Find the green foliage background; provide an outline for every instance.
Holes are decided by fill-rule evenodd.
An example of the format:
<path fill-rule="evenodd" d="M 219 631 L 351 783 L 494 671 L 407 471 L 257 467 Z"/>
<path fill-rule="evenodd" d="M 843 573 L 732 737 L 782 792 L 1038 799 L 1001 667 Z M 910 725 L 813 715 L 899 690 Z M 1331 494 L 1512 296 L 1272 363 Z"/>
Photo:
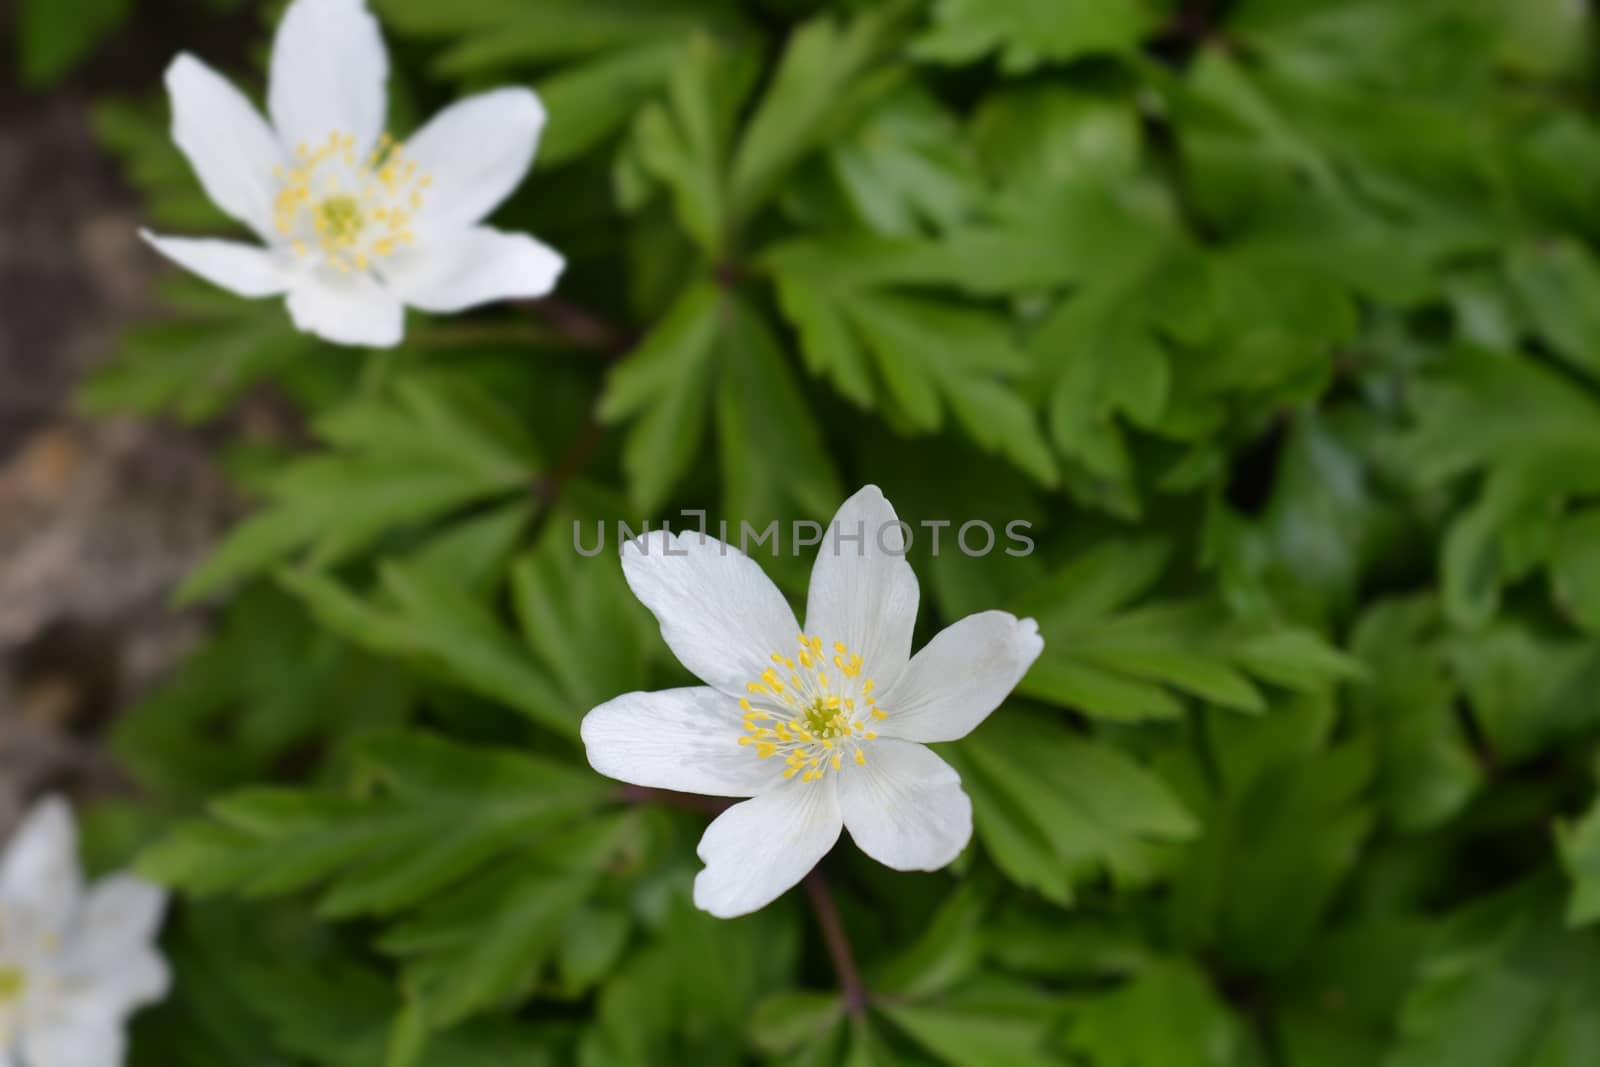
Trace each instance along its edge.
<path fill-rule="evenodd" d="M 170 279 L 170 318 L 138 331 L 85 395 L 93 409 L 210 422 L 262 387 L 289 399 L 308 431 L 292 444 L 241 437 L 228 462 L 258 507 L 183 592 L 219 604 L 217 636 L 119 732 L 118 751 L 149 797 L 94 822 L 105 862 L 126 858 L 183 893 L 166 937 L 180 985 L 137 1029 L 135 1063 L 163 1067 L 845 1064 L 855 1067 L 1593 1067 L 1600 1055 L 1600 806 L 1593 806 L 1600 719 L 1600 159 L 1591 12 L 1574 0 L 936 0 L 876 4 L 803 0 L 375 0 L 395 51 L 398 127 L 458 93 L 509 82 L 535 85 L 553 116 L 534 173 L 498 220 L 542 235 L 572 260 L 557 302 L 412 324 L 405 347 L 386 354 L 331 350 L 293 332 L 281 310 Z M 853 1018 L 800 893 L 744 921 L 716 922 L 687 902 L 704 813 L 636 803 L 586 768 L 576 726 L 595 702 L 682 679 L 609 556 L 587 561 L 571 550 L 571 522 L 672 517 L 686 506 L 732 522 L 827 518 L 849 490 L 877 481 L 907 519 L 1030 519 L 1039 551 L 1026 559 L 912 551 L 924 588 L 923 635 L 973 609 L 1004 606 L 1039 617 L 1047 650 L 1016 696 L 968 740 L 944 748 L 975 801 L 977 838 L 951 873 L 896 875 L 842 845 L 825 865 L 873 1001 Z M 149 99 L 105 101 L 98 122 L 162 228 L 216 232 L 222 224 L 171 146 L 154 86 Z M 73 62 L 129 5 L 28 0 L 24 68 L 42 80 Z M 802 590 L 808 559 L 765 561 L 790 591 Z"/>

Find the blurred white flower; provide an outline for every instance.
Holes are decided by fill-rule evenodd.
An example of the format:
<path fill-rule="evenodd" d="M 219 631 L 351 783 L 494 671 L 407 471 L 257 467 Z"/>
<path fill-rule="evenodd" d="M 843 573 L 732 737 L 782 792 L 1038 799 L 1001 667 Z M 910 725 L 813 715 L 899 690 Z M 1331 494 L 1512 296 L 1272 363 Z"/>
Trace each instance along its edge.
<path fill-rule="evenodd" d="M 179 55 L 165 74 L 173 112 L 172 135 L 214 203 L 258 234 L 265 248 L 233 241 L 143 236 L 163 254 L 215 284 L 252 299 L 283 294 L 296 327 L 336 343 L 382 347 L 401 341 L 404 304 L 432 312 L 452 312 L 499 299 L 540 297 L 552 289 L 565 264 L 560 254 L 526 234 L 505 233 L 478 223 L 519 184 L 532 162 L 546 115 L 538 98 L 527 89 L 500 89 L 465 99 L 445 109 L 403 145 L 384 134 L 388 58 L 379 28 L 360 0 L 295 0 L 284 15 L 273 44 L 268 95 L 270 127 L 242 94 L 212 69 L 188 54 Z"/>
<path fill-rule="evenodd" d="M 943 630 L 913 658 L 910 652 L 920 593 L 896 514 L 876 486 L 866 486 L 842 506 L 823 540 L 811 575 L 805 629 L 801 631 L 786 600 L 755 562 L 736 548 L 702 535 L 653 532 L 623 545 L 623 571 L 634 593 L 657 616 L 665 643 L 706 686 L 625 694 L 588 712 L 581 729 L 590 763 L 604 775 L 642 786 L 747 799 L 712 821 L 698 848 L 706 867 L 695 879 L 696 906 L 722 918 L 744 914 L 766 905 L 804 877 L 847 828 L 862 851 L 896 870 L 934 870 L 949 864 L 971 839 L 971 806 L 956 772 L 923 744 L 955 740 L 968 734 L 1003 701 L 1043 650 L 1036 622 L 999 611 L 976 613 Z"/>
<path fill-rule="evenodd" d="M 77 855 L 77 833 L 71 812 L 62 800 L 51 798 L 38 803 L 0 856 L 0 1067 L 114 1067 L 124 1061 L 126 1020 L 138 1009 L 164 998 L 169 985 L 168 967 L 154 945 L 165 905 L 164 890 L 123 873 L 111 876 L 85 891 Z"/>

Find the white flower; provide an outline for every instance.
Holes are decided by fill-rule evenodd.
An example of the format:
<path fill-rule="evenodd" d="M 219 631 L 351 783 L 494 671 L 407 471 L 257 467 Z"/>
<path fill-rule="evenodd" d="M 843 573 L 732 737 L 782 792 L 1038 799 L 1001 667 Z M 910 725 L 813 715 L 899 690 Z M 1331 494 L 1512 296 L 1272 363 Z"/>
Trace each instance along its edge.
<path fill-rule="evenodd" d="M 1043 649 L 1036 622 L 999 611 L 976 613 L 943 630 L 913 658 L 910 652 L 920 593 L 895 512 L 876 486 L 866 486 L 843 505 L 825 535 L 811 575 L 804 631 L 781 593 L 754 561 L 734 547 L 696 533 L 649 533 L 622 546 L 623 571 L 633 591 L 658 619 L 665 643 L 706 686 L 626 694 L 592 709 L 581 731 L 591 765 L 602 774 L 641 786 L 750 799 L 726 810 L 709 825 L 697 851 L 707 867 L 695 878 L 695 905 L 721 918 L 742 915 L 766 905 L 804 877 L 847 829 L 862 851 L 896 870 L 934 870 L 949 864 L 971 839 L 971 806 L 956 772 L 923 744 L 955 740 L 968 734 L 1004 700 Z"/>
<path fill-rule="evenodd" d="M 0 1067 L 115 1067 L 124 1061 L 124 1024 L 133 1011 L 164 998 L 169 984 L 169 969 L 153 945 L 166 901 L 160 888 L 128 875 L 112 875 L 85 892 L 78 863 L 76 826 L 65 802 L 48 798 L 34 808 L 0 857 Z"/>
<path fill-rule="evenodd" d="M 165 73 L 173 111 L 172 133 L 212 201 L 261 237 L 265 248 L 231 241 L 143 236 L 163 254 L 215 284 L 252 299 L 285 294 L 296 327 L 343 345 L 392 346 L 402 338 L 404 304 L 432 312 L 451 312 L 498 299 L 539 297 L 551 291 L 565 263 L 558 253 L 528 235 L 505 233 L 478 223 L 518 185 L 532 162 L 545 116 L 540 100 L 527 89 L 501 89 L 464 99 L 441 112 L 403 145 L 383 133 L 388 59 L 377 22 L 359 0 L 294 0 L 281 21 L 273 45 L 268 96 L 270 128 L 245 97 L 216 72 L 188 54 L 179 55 Z"/>

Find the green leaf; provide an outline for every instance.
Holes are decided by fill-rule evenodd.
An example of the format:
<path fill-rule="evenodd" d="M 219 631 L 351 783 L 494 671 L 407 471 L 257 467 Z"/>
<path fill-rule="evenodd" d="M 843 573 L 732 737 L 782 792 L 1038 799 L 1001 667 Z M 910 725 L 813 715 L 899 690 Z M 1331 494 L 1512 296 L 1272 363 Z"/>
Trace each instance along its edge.
<path fill-rule="evenodd" d="M 844 1013 L 840 998 L 837 994 L 802 991 L 790 991 L 769 996 L 757 1004 L 749 1025 L 750 1041 L 763 1051 L 774 1054 L 790 1052 L 809 1042 L 820 1041 L 842 1021 Z"/>
<path fill-rule="evenodd" d="M 1276 972 L 1288 966 L 1311 940 L 1345 880 L 1350 876 L 1373 826 L 1375 813 L 1369 795 L 1375 768 L 1374 753 L 1366 743 L 1327 744 L 1334 717 L 1328 699 L 1308 696 L 1259 719 L 1212 713 L 1206 720 L 1208 750 L 1216 754 L 1219 780 L 1208 799 L 1186 792 L 1205 833 L 1189 848 L 1175 875 L 1172 915 L 1186 945 L 1214 951 L 1234 966 Z"/>
<path fill-rule="evenodd" d="M 974 139 L 986 170 L 1022 203 L 1039 203 L 1063 196 L 1069 190 L 1085 193 L 1103 182 L 1128 181 L 1138 173 L 1143 153 L 1142 137 L 1137 112 L 1131 102 L 1111 94 L 1101 95 L 1058 84 L 1020 84 L 987 93 L 975 117 Z"/>
<path fill-rule="evenodd" d="M 1072 1048 L 1098 1067 L 1159 1067 L 1180 1062 L 1201 1067 L 1241 1067 L 1254 1062 L 1246 1030 L 1224 1004 L 1202 974 L 1187 962 L 1163 961 L 1152 966 L 1115 991 L 1083 1000 L 1075 1009 L 1067 1040 Z"/>
<path fill-rule="evenodd" d="M 987 897 L 976 885 L 969 884 L 946 899 L 917 938 L 895 954 L 868 977 L 871 988 L 900 998 L 921 999 L 943 993 L 974 975 L 979 966 L 982 949 L 982 924 Z"/>
<path fill-rule="evenodd" d="M 1600 724 L 1600 711 L 1592 699 L 1594 680 L 1600 670 L 1600 647 L 1593 640 L 1549 635 L 1532 626 L 1506 620 L 1478 633 L 1458 634 L 1448 647 L 1451 664 L 1493 760 L 1514 764 L 1528 759 L 1548 748 L 1569 742 Z"/>
<path fill-rule="evenodd" d="M 1522 246 L 1514 251 L 1507 266 L 1511 284 L 1537 334 L 1556 354 L 1594 379 L 1600 379 L 1600 265 L 1583 245 L 1569 239 L 1541 245 Z"/>
<path fill-rule="evenodd" d="M 561 737 L 576 738 L 582 710 L 563 697 L 555 684 L 484 605 L 454 587 L 447 579 L 414 566 L 392 563 L 383 568 L 383 585 L 392 604 L 366 602 L 327 577 L 304 571 L 282 572 L 278 582 L 303 601 L 323 626 L 376 653 L 402 658 L 517 710 Z"/>
<path fill-rule="evenodd" d="M 422 0 L 382 0 L 386 6 L 403 10 L 406 28 L 431 34 L 447 33 L 458 37 L 455 44 L 441 54 L 435 65 L 441 73 L 464 76 L 520 67 L 527 63 L 614 55 L 647 43 L 680 42 L 695 33 L 736 31 L 740 24 L 730 4 L 697 0 L 556 0 L 536 6 L 511 6 L 478 0 L 443 10 Z"/>
<path fill-rule="evenodd" d="M 574 995 L 587 990 L 598 984 L 612 972 L 624 954 L 631 931 L 631 919 L 626 913 L 614 908 L 590 907 L 579 911 L 567 919 L 560 949 L 559 966 L 563 989 Z"/>
<path fill-rule="evenodd" d="M 1436 485 L 1469 472 L 1485 471 L 1482 489 L 1473 506 L 1458 515 L 1445 537 L 1442 556 L 1446 610 L 1455 622 L 1480 627 L 1495 617 L 1503 588 L 1545 563 L 1556 523 L 1569 501 L 1600 489 L 1600 433 L 1596 429 L 1600 403 L 1562 375 L 1529 359 L 1469 349 L 1453 352 L 1449 361 L 1420 383 L 1417 390 L 1418 426 L 1404 441 L 1402 458 L 1424 485 Z M 1537 419 L 1512 416 L 1512 412 L 1538 411 Z"/>
<path fill-rule="evenodd" d="M 737 112 L 754 80 L 756 70 L 751 53 L 697 34 L 682 50 L 668 78 L 666 100 L 648 105 L 639 114 L 635 124 L 633 145 L 637 160 L 644 170 L 670 190 L 679 223 L 709 259 L 714 261 L 723 254 L 733 221 L 727 170 Z"/>
<path fill-rule="evenodd" d="M 168 679 L 118 722 L 111 743 L 119 761 L 144 788 L 183 803 L 197 803 L 212 791 L 263 780 L 297 752 L 324 745 L 337 753 L 370 730 L 397 726 L 411 710 L 415 679 L 309 623 L 306 612 L 290 598 L 257 586 L 235 600 L 220 617 L 210 638 Z"/>
<path fill-rule="evenodd" d="M 512 413 L 463 376 L 401 379 L 380 396 L 356 400 L 333 411 L 318 422 L 317 431 L 332 450 L 297 460 L 278 471 L 266 489 L 268 505 L 236 529 L 229 538 L 180 588 L 179 599 L 188 602 L 209 594 L 228 583 L 257 575 L 301 549 L 307 550 L 311 567 L 327 567 L 359 553 L 393 530 L 427 522 L 471 503 L 507 498 L 530 485 L 541 458 Z"/>
<path fill-rule="evenodd" d="M 609 786 L 584 770 L 507 751 L 468 747 L 417 734 L 379 735 L 362 747 L 356 770 L 364 784 L 359 797 L 314 790 L 254 789 L 231 794 L 211 804 L 214 820 L 186 822 L 139 861 L 145 875 L 200 893 L 230 890 L 252 896 L 279 895 L 322 885 L 318 912 L 327 917 L 402 917 L 383 938 L 382 945 L 407 959 L 422 1014 L 392 1033 L 394 1055 L 414 1055 L 423 1029 L 438 1029 L 521 992 L 559 943 L 565 920 L 592 893 L 610 857 L 626 844 L 634 829 L 630 814 L 596 824 L 591 816 L 609 794 Z"/>
<path fill-rule="evenodd" d="M 1047 1067 L 1061 1061 L 1046 1051 L 1045 1037 L 1059 1009 L 1051 999 L 1025 988 L 979 989 L 927 1003 L 884 1004 L 880 1009 L 884 1016 L 951 1067 Z"/>
<path fill-rule="evenodd" d="M 1591 633 L 1600 633 L 1600 511 L 1591 509 L 1566 516 L 1557 528 L 1551 550 L 1550 572 L 1554 595 L 1579 625 Z"/>
<path fill-rule="evenodd" d="M 1103 0 L 1092 5 L 1040 2 L 1036 0 L 938 0 L 934 7 L 934 24 L 914 44 L 914 55 L 934 62 L 967 64 L 998 50 L 1002 69 L 1008 73 L 1025 73 L 1046 62 L 1067 61 L 1086 54 L 1132 52 L 1154 22 L 1144 0 Z"/>
<path fill-rule="evenodd" d="M 658 639 L 655 621 L 627 588 L 614 550 L 586 559 L 575 550 L 575 538 L 588 536 L 574 532 L 574 526 L 589 524 L 564 510 L 553 514 L 538 544 L 514 563 L 511 578 L 516 614 L 527 641 L 574 707 L 591 708 L 622 692 L 645 688 L 648 653 Z M 606 519 L 595 519 L 606 537 Z"/>
<path fill-rule="evenodd" d="M 762 206 L 791 167 L 856 120 L 863 107 L 899 79 L 895 68 L 876 65 L 898 37 L 902 17 L 897 4 L 886 4 L 857 16 L 846 27 L 825 16 L 813 19 L 793 32 L 768 88 L 746 126 L 732 163 L 731 194 L 738 217 L 747 220 Z"/>
<path fill-rule="evenodd" d="M 720 922 L 695 912 L 681 890 L 665 890 L 657 908 L 660 922 L 655 935 L 613 973 L 600 995 L 594 1023 L 584 1033 L 576 1063 L 583 1067 L 655 1067 L 662 1063 L 691 1063 L 714 1067 L 738 1067 L 744 1057 L 740 1042 L 731 1036 L 744 1033 L 758 999 L 767 991 L 787 987 L 795 964 L 795 929 L 770 910 L 736 922 Z"/>
<path fill-rule="evenodd" d="M 1529 358 L 1474 348 L 1452 349 L 1415 382 L 1412 404 L 1417 416 L 1416 429 L 1406 437 L 1400 459 L 1423 485 L 1433 485 L 1486 466 L 1538 466 L 1557 460 L 1564 451 L 1592 457 L 1600 437 L 1600 402 L 1572 385 L 1570 380 Z M 1539 412 L 1537 420 L 1525 417 L 1530 412 Z"/>
<path fill-rule="evenodd" d="M 1130 604 L 1160 577 L 1168 554 L 1164 543 L 1151 541 L 1106 544 L 1080 555 L 1012 604 L 1014 612 L 1037 617 L 1045 642 L 1044 654 L 1018 687 L 1024 694 L 1111 720 L 1168 719 L 1180 716 L 1182 705 L 1163 690 L 1167 687 L 1241 712 L 1260 713 L 1266 700 L 1251 677 L 1300 692 L 1314 692 L 1361 674 L 1361 666 L 1309 631 L 1292 628 L 1277 629 L 1233 622 L 1208 605 L 1190 601 L 1134 607 Z"/>
<path fill-rule="evenodd" d="M 1161 780 L 1112 747 L 1084 739 L 1043 718 L 1013 709 L 993 718 L 953 752 L 974 800 L 977 834 L 1009 877 L 1062 904 L 1070 898 L 1070 886 L 1106 867 L 1121 884 L 1140 884 L 1153 874 L 1151 843 L 1191 838 L 1198 826 Z"/>
<path fill-rule="evenodd" d="M 832 259 L 820 248 L 789 246 L 774 259 L 784 311 L 797 322 L 804 357 L 813 372 L 827 374 L 855 402 L 885 408 L 888 415 L 914 432 L 927 433 L 942 427 L 946 406 L 983 450 L 1000 454 L 1043 484 L 1055 484 L 1056 465 L 1026 402 L 1018 395 L 1017 382 L 1029 373 L 1029 363 L 1005 321 L 990 313 L 855 284 L 847 272 L 843 278 L 824 265 Z"/>
<path fill-rule="evenodd" d="M 18 45 L 19 64 L 24 80 L 32 86 L 40 86 L 59 79 L 121 25 L 129 14 L 128 0 L 21 0 Z"/>
<path fill-rule="evenodd" d="M 1382 1067 L 1430 1067 L 1447 1062 L 1458 1067 L 1579 1067 L 1600 1054 L 1600 1016 L 1595 1007 L 1600 977 L 1593 934 L 1569 935 L 1560 922 L 1560 908 L 1549 880 L 1541 880 L 1471 904 L 1443 926 L 1425 954 L 1400 1019 L 1400 1037 Z"/>
<path fill-rule="evenodd" d="M 451 1025 L 478 1011 L 525 995 L 562 947 L 567 921 L 595 891 L 606 861 L 626 847 L 637 826 L 635 817 L 627 813 L 556 836 L 483 877 L 441 897 L 387 935 L 382 944 L 387 950 L 407 959 L 410 978 L 423 993 L 432 1025 Z"/>
<path fill-rule="evenodd" d="M 925 224 L 941 229 L 950 228 L 974 215 L 987 194 L 972 152 L 966 151 L 957 121 L 924 88 L 904 84 L 884 97 L 848 135 L 831 139 L 826 162 L 833 182 L 862 224 L 878 234 L 914 237 Z"/>
<path fill-rule="evenodd" d="M 408 998 L 395 1018 L 390 1034 L 388 1048 L 383 1067 L 415 1067 L 423 1054 L 428 1032 L 422 1007 L 418 1001 Z"/>
<path fill-rule="evenodd" d="M 320 355 L 320 342 L 295 330 L 278 304 L 240 301 L 235 296 L 197 288 L 202 284 L 185 278 L 167 290 L 200 312 L 192 319 L 141 326 L 123 335 L 119 357 L 95 371 L 80 390 L 79 400 L 93 414 L 170 415 L 184 422 L 197 423 L 216 418 L 261 380 L 285 375 L 297 364 Z"/>
<path fill-rule="evenodd" d="M 645 101 L 665 83 L 683 47 L 681 41 L 650 41 L 622 49 L 594 61 L 569 67 L 539 83 L 537 89 L 550 115 L 550 124 L 541 139 L 539 153 L 542 164 L 553 165 L 577 159 L 622 128 Z"/>
<path fill-rule="evenodd" d="M 1483 776 L 1455 708 L 1459 696 L 1451 671 L 1448 646 L 1440 639 L 1443 622 L 1436 603 L 1427 598 L 1380 602 L 1363 615 L 1352 639 L 1352 649 L 1372 670 L 1371 682 L 1351 688 L 1352 714 L 1375 733 L 1379 747 L 1378 789 L 1388 816 L 1401 831 L 1417 831 L 1436 827 L 1458 813 L 1482 785 Z"/>
<path fill-rule="evenodd" d="M 821 520 L 831 516 L 845 494 L 833 460 L 827 451 L 821 430 L 789 368 L 770 324 L 746 302 L 732 297 L 726 310 L 718 362 L 720 379 L 715 403 L 725 486 L 725 515 L 728 520 L 748 519 L 758 526 L 774 517 L 798 512 Z"/>
<path fill-rule="evenodd" d="M 142 856 L 139 868 L 149 877 L 205 894 L 231 888 L 249 894 L 282 894 L 332 879 L 322 906 L 333 914 L 390 914 L 405 909 L 538 831 L 590 811 L 605 795 L 605 785 L 586 773 L 528 757 L 473 749 L 421 736 L 384 735 L 362 745 L 362 756 L 388 791 L 388 799 L 357 800 L 316 792 L 262 788 L 237 792 L 213 803 L 214 821 L 190 822 Z"/>
<path fill-rule="evenodd" d="M 1593 804 L 1577 818 L 1558 822 L 1555 829 L 1556 840 L 1561 861 L 1572 883 L 1565 913 L 1568 924 L 1574 927 L 1591 925 L 1600 915 L 1600 801 Z"/>
<path fill-rule="evenodd" d="M 612 373 L 598 408 L 599 417 L 610 424 L 637 415 L 623 447 L 623 467 L 628 476 L 632 504 L 647 515 L 658 507 L 694 459 L 704 431 L 713 352 L 721 325 L 721 294 L 708 282 L 690 286 L 624 365 Z"/>

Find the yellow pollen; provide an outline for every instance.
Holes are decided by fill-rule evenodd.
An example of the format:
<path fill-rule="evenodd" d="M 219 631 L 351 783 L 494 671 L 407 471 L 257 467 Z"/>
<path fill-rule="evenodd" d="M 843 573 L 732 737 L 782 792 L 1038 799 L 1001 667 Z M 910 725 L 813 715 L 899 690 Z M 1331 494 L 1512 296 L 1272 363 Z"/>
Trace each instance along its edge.
<path fill-rule="evenodd" d="M 292 165 L 276 167 L 272 173 L 277 183 L 271 224 L 299 259 L 315 255 L 342 272 L 367 271 L 376 259 L 387 257 L 416 240 L 410 224 L 425 204 L 423 191 L 432 184 L 428 174 L 419 174 L 416 162 L 406 157 L 404 145 L 385 133 L 368 155 L 359 155 L 354 135 L 335 131 L 316 147 L 303 143 L 295 148 Z"/>
<path fill-rule="evenodd" d="M 26 976 L 21 970 L 14 967 L 0 967 L 0 1005 L 7 1001 L 18 998 L 25 992 L 27 984 Z"/>
<path fill-rule="evenodd" d="M 862 677 L 863 658 L 841 641 L 824 642 L 822 635 L 801 633 L 796 636 L 798 661 L 782 651 L 769 654 L 772 665 L 745 686 L 750 696 L 740 698 L 743 731 L 738 744 L 752 749 L 759 758 L 781 757 L 784 778 L 799 777 L 802 782 L 814 782 L 841 771 L 848 759 L 858 766 L 866 764 L 862 746 L 878 736 L 867 728 L 872 719 L 883 720 L 888 715 L 874 707 L 872 679 Z M 841 673 L 826 672 L 827 665 Z"/>

